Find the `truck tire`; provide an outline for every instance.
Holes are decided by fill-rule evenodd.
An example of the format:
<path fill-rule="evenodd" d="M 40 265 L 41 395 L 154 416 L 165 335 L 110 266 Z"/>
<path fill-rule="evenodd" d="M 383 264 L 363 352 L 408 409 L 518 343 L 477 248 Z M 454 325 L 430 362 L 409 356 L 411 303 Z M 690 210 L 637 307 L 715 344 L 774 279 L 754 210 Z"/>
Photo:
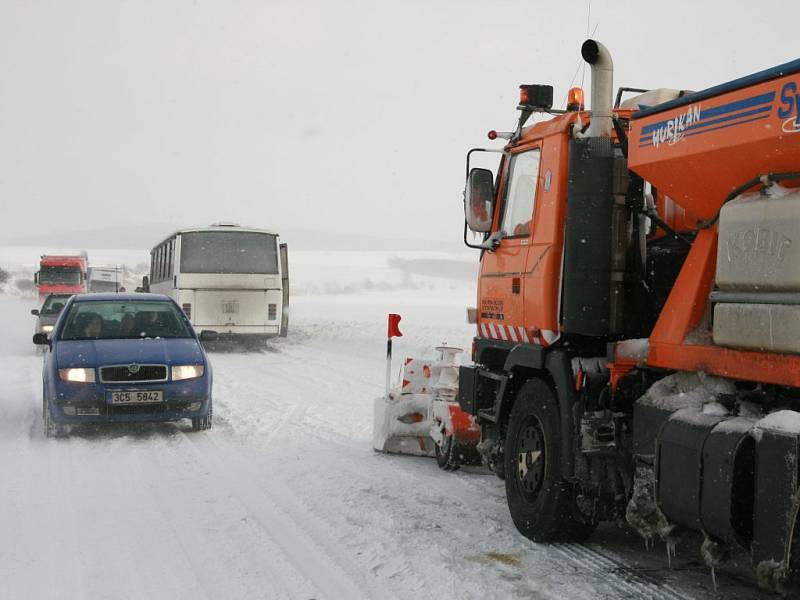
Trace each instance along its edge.
<path fill-rule="evenodd" d="M 572 488 L 563 480 L 561 448 L 559 439 L 560 425 L 558 405 L 554 392 L 546 382 L 540 379 L 530 379 L 518 392 L 509 420 L 504 449 L 504 467 L 507 502 L 514 524 L 523 535 L 536 542 L 572 542 L 585 540 L 594 529 L 594 524 L 581 522 L 575 518 Z"/>

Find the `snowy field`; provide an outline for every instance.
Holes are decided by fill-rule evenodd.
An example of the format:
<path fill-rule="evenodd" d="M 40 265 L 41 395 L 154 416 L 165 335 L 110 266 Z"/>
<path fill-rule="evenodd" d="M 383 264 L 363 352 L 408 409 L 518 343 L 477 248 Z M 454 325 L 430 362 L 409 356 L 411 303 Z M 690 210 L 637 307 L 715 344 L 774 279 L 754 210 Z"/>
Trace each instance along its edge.
<path fill-rule="evenodd" d="M 45 440 L 41 428 L 41 363 L 31 345 L 33 300 L 0 294 L 0 447 L 4 493 L 0 497 L 0 596 L 7 598 L 293 599 L 418 598 L 752 598 L 771 597 L 730 574 L 720 574 L 717 594 L 694 546 L 681 545 L 669 569 L 663 544 L 646 552 L 639 538 L 613 525 L 602 526 L 587 544 L 547 546 L 531 543 L 516 532 L 507 511 L 502 481 L 480 467 L 445 474 L 429 459 L 377 454 L 371 448 L 372 401 L 383 389 L 386 312 L 401 312 L 404 336 L 395 343 L 396 356 L 428 352 L 443 341 L 469 349 L 473 329 L 465 323 L 465 307 L 474 302 L 474 280 L 467 280 L 471 264 L 446 256 L 372 253 L 369 257 L 294 252 L 291 333 L 259 353 L 212 352 L 215 380 L 214 429 L 194 434 L 187 423 L 79 429 L 66 439 Z"/>

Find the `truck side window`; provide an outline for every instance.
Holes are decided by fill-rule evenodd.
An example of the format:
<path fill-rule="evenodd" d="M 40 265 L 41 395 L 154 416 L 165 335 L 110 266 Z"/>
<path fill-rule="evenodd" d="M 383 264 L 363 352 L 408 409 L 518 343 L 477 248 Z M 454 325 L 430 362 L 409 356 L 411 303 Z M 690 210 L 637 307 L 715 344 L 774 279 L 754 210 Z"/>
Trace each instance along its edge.
<path fill-rule="evenodd" d="M 540 159 L 540 149 L 535 149 L 512 156 L 510 161 L 503 210 L 503 214 L 500 227 L 506 236 L 529 236 L 535 201 Z"/>

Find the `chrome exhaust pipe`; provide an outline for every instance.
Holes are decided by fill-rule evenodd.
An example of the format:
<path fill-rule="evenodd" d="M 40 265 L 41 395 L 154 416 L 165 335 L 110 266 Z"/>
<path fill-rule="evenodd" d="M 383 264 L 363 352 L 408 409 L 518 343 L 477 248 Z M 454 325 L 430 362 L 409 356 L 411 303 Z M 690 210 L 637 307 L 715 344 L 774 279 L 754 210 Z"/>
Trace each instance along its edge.
<path fill-rule="evenodd" d="M 591 67 L 591 120 L 589 128 L 586 133 L 586 137 L 610 137 L 613 125 L 612 121 L 613 91 L 613 62 L 609 51 L 603 44 L 589 38 L 583 44 L 581 50 L 582 57 Z"/>

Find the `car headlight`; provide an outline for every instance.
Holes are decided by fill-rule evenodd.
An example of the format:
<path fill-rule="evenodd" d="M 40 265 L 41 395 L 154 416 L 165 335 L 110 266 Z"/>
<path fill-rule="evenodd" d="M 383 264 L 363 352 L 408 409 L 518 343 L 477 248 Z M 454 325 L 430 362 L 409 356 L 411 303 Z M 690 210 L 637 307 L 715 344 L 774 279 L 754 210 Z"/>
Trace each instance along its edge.
<path fill-rule="evenodd" d="M 172 380 L 175 381 L 196 378 L 201 377 L 204 373 L 204 365 L 181 365 L 179 366 L 172 366 Z"/>
<path fill-rule="evenodd" d="M 84 383 L 95 383 L 95 370 L 90 368 L 68 368 L 66 369 L 59 369 L 59 377 L 64 381 Z"/>
<path fill-rule="evenodd" d="M 53 325 L 42 325 L 41 328 L 41 332 L 44 333 L 48 334 L 52 332 L 54 327 Z"/>

